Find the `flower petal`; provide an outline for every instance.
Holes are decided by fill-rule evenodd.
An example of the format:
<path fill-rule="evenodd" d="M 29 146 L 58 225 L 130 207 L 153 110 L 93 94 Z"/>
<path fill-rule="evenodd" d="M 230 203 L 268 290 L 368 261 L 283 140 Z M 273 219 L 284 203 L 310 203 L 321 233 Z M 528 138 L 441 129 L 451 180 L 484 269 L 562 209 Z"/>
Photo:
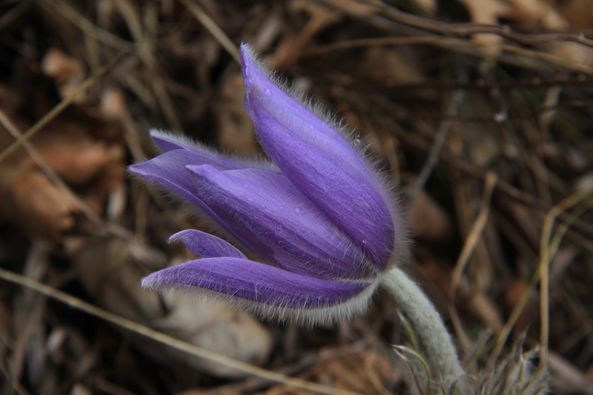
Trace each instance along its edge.
<path fill-rule="evenodd" d="M 194 144 L 189 141 L 189 139 L 179 135 L 177 135 L 156 129 L 150 129 L 149 133 L 154 144 L 163 152 L 179 149 L 192 149 Z"/>
<path fill-rule="evenodd" d="M 194 192 L 222 221 L 221 225 L 248 248 L 261 258 L 277 264 L 293 272 L 329 278 L 355 279 L 368 277 L 372 270 L 358 248 L 320 212 L 318 208 L 296 189 L 284 175 L 273 171 L 261 169 L 245 169 L 220 171 L 211 166 L 188 166 L 189 170 L 197 176 Z"/>
<path fill-rule="evenodd" d="M 202 201 L 199 200 L 191 191 L 193 187 L 193 183 L 184 167 L 188 164 L 194 163 L 194 155 L 188 150 L 176 149 L 157 156 L 150 160 L 128 166 L 129 171 L 134 174 L 163 187 L 174 194 L 187 200 L 197 206 L 207 214 L 215 216 Z"/>
<path fill-rule="evenodd" d="M 233 301 L 272 316 L 285 314 L 305 314 L 305 318 L 314 321 L 329 321 L 356 310 L 363 310 L 376 284 L 364 282 L 343 282 L 328 280 L 292 273 L 279 268 L 240 258 L 207 258 L 187 262 L 179 265 L 173 266 L 151 274 L 142 280 L 142 287 L 157 289 L 181 289 L 200 290 L 228 297 Z"/>
<path fill-rule="evenodd" d="M 221 169 L 233 169 L 247 167 L 253 167 L 255 163 L 248 161 L 223 155 L 203 145 L 193 142 L 189 139 L 180 135 L 175 135 L 153 129 L 149 131 L 153 141 L 164 153 L 175 150 L 186 150 L 186 157 L 190 160 L 185 164 L 192 164 L 196 165 L 203 164 L 209 164 Z"/>
<path fill-rule="evenodd" d="M 235 247 L 226 241 L 216 236 L 194 229 L 188 229 L 176 233 L 169 238 L 169 242 L 180 240 L 191 251 L 203 258 L 216 257 L 227 257 L 246 258 L 244 254 Z"/>
<path fill-rule="evenodd" d="M 310 199 L 364 251 L 381 270 L 388 264 L 394 242 L 394 228 L 388 193 L 369 166 L 361 156 L 343 136 L 327 123 L 274 84 L 264 69 L 259 64 L 247 46 L 243 45 L 241 49 L 246 97 L 246 108 L 254 123 L 262 146 L 275 163 L 294 185 Z"/>

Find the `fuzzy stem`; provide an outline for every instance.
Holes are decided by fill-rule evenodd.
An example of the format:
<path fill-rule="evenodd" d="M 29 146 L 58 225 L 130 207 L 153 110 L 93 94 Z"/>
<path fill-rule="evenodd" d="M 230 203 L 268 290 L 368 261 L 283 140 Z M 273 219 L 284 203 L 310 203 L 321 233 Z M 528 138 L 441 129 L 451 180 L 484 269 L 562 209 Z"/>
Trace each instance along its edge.
<path fill-rule="evenodd" d="M 433 373 L 439 380 L 447 386 L 457 382 L 456 386 L 459 390 L 465 373 L 461 366 L 451 338 L 439 314 L 421 289 L 400 269 L 396 267 L 387 273 L 381 283 L 395 298 L 398 307 L 410 323 L 415 332 Z"/>

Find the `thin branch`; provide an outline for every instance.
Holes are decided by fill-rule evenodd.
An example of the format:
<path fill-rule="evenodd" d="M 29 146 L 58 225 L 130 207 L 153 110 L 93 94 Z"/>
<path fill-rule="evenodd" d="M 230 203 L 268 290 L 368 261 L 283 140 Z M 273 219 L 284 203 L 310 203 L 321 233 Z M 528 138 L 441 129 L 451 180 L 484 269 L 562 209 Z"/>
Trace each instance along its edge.
<path fill-rule="evenodd" d="M 446 22 L 405 13 L 378 0 L 371 0 L 367 4 L 375 9 L 378 14 L 393 22 L 428 32 L 465 37 L 471 37 L 478 34 L 488 34 L 497 35 L 514 42 L 526 45 L 533 45 L 547 43 L 554 41 L 564 41 L 575 42 L 589 47 L 593 47 L 593 40 L 587 37 L 584 32 L 536 32 L 526 33 L 514 31 L 508 26 L 504 25 L 465 23 L 456 23 Z M 323 0 L 317 0 L 334 8 L 356 17 L 357 15 L 351 12 L 348 7 L 341 5 L 339 1 Z"/>
<path fill-rule="evenodd" d="M 460 345 L 469 348 L 471 341 L 463 329 L 461 323 L 461 319 L 455 306 L 455 301 L 458 289 L 461 283 L 463 273 L 481 237 L 489 216 L 492 196 L 498 179 L 495 173 L 487 172 L 484 189 L 479 212 L 466 238 L 462 249 L 455 266 L 451 279 L 449 290 L 449 298 L 451 302 L 449 308 L 450 314 Z"/>
<path fill-rule="evenodd" d="M 541 322 L 540 341 L 542 349 L 540 357 L 540 373 L 546 363 L 549 327 L 549 293 L 548 278 L 549 265 L 560 245 L 562 239 L 569 229 L 584 212 L 593 206 L 593 202 L 591 198 L 593 191 L 589 190 L 578 192 L 569 196 L 551 208 L 545 218 L 540 243 L 540 257 L 536 271 L 530 280 L 528 290 L 515 306 L 509 318 L 497 336 L 495 347 L 487 364 L 489 368 L 493 367 L 503 349 L 507 339 L 527 304 L 539 280 L 540 282 L 540 296 Z M 552 238 L 552 226 L 555 220 L 562 217 L 566 211 L 585 202 L 560 225 Z"/>
<path fill-rule="evenodd" d="M 472 226 L 470 231 L 465 241 L 461 252 L 457 261 L 452 275 L 449 293 L 451 300 L 455 299 L 456 292 L 460 283 L 463 272 L 468 263 L 484 229 L 489 215 L 491 198 L 497 182 L 497 177 L 495 173 L 487 172 L 482 200 L 480 210 L 478 215 Z"/>
<path fill-rule="evenodd" d="M 499 179 L 495 190 L 510 198 L 531 210 L 536 210 L 539 212 L 546 212 L 551 208 L 547 203 L 532 195 L 515 187 L 502 179 Z M 480 168 L 465 161 L 445 149 L 440 152 L 440 159 L 445 163 L 456 168 L 468 175 L 481 181 L 485 181 L 487 172 Z M 581 219 L 576 219 L 572 225 L 570 232 L 570 237 L 585 249 L 593 253 L 593 243 L 589 242 L 593 235 L 593 228 L 590 223 Z M 415 135 L 405 132 L 401 132 L 396 135 L 403 143 L 421 150 L 426 151 L 430 151 L 430 144 L 423 139 Z M 567 215 L 561 212 L 560 219 L 565 220 Z M 582 231 L 584 235 L 575 232 L 571 229 Z"/>
<path fill-rule="evenodd" d="M 378 37 L 347 40 L 316 47 L 307 51 L 305 55 L 319 55 L 330 51 L 369 47 L 382 46 L 427 45 L 446 49 L 474 57 L 482 57 L 486 56 L 482 45 L 459 38 L 445 37 L 431 34 L 429 35 L 409 36 L 398 36 Z M 593 67 L 583 63 L 578 63 L 553 54 L 509 44 L 502 44 L 500 48 L 504 51 L 492 57 L 503 63 L 515 64 L 522 67 L 535 68 L 541 68 L 540 62 L 569 70 L 581 72 L 593 76 Z"/>

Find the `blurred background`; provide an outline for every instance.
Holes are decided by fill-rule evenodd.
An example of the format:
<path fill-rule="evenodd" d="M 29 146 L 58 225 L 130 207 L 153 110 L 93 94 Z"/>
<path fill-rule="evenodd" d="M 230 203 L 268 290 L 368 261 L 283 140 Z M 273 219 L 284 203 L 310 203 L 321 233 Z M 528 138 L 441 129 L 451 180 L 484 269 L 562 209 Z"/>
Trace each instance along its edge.
<path fill-rule="evenodd" d="M 243 90 L 236 50 L 240 42 L 250 43 L 269 67 L 336 112 L 370 148 L 379 165 L 398 187 L 408 214 L 414 244 L 407 270 L 417 279 L 444 316 L 470 372 L 477 381 L 501 377 L 507 356 L 530 359 L 535 367 L 546 358 L 554 394 L 593 393 L 593 218 L 593 14 L 590 0 L 318 0 L 263 1 L 165 0 L 2 0 L 0 8 L 0 394 L 306 394 L 311 390 L 296 387 L 286 376 L 321 384 L 320 391 L 379 394 L 419 392 L 406 360 L 396 355 L 391 346 L 411 343 L 392 300 L 379 292 L 368 314 L 329 328 L 307 328 L 264 321 L 221 303 L 197 303 L 190 295 L 162 295 L 141 290 L 138 279 L 150 272 L 191 257 L 182 247 L 165 243 L 170 234 L 189 227 L 208 230 L 208 225 L 177 201 L 126 176 L 126 165 L 157 154 L 146 133 L 152 127 L 174 131 L 223 151 L 248 157 L 263 156 L 243 108 Z M 231 360 L 257 365 L 264 370 L 248 373 L 233 368 Z M 203 348 L 228 358 L 219 363 L 201 357 Z M 266 371 L 285 375 L 271 382 Z M 185 343 L 171 345 L 171 336 Z"/>

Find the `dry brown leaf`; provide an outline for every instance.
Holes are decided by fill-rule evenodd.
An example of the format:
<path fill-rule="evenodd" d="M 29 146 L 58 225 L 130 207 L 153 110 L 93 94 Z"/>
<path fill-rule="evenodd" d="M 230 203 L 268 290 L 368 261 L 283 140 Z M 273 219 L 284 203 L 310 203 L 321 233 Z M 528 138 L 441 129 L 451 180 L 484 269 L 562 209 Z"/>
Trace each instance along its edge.
<path fill-rule="evenodd" d="M 26 230 L 30 235 L 48 238 L 54 241 L 60 241 L 60 235 L 74 226 L 77 222 L 77 216 L 83 209 L 77 205 L 75 195 L 89 206 L 97 214 L 102 213 L 108 194 L 123 187 L 124 155 L 120 137 L 121 131 L 115 124 L 111 124 L 79 107 L 73 107 L 66 112 L 62 118 L 55 120 L 48 125 L 30 141 L 32 147 L 41 158 L 43 166 L 48 166 L 51 170 L 50 174 L 45 173 L 37 162 L 22 148 L 16 151 L 0 166 L 0 218 L 7 220 Z M 0 92 L 0 106 L 11 111 L 5 113 L 21 134 L 32 125 L 19 115 L 29 110 L 27 103 L 32 99 L 27 96 L 11 95 L 11 87 L 1 87 Z M 0 149 L 7 147 L 14 142 L 16 137 L 0 126 Z M 58 81 L 62 78 L 66 78 L 47 65 L 49 72 L 54 72 Z M 43 91 L 30 93 L 35 95 Z M 59 181 L 53 180 L 56 175 Z M 68 186 L 63 187 L 60 182 Z"/>
<path fill-rule="evenodd" d="M 85 76 L 84 68 L 80 61 L 67 55 L 61 50 L 57 48 L 51 48 L 45 55 L 42 61 L 41 66 L 42 71 L 48 76 L 54 79 L 62 97 L 66 97 L 73 93 L 84 80 Z M 74 99 L 76 103 L 80 103 L 84 102 L 86 98 L 84 94 L 80 94 Z"/>
<path fill-rule="evenodd" d="M 414 3 L 421 9 L 429 15 L 431 16 L 435 15 L 435 14 L 437 10 L 437 4 L 436 0 L 413 0 Z"/>
<path fill-rule="evenodd" d="M 511 8 L 512 17 L 520 23 L 526 26 L 533 27 L 542 27 L 551 30 L 564 30 L 568 28 L 568 24 L 549 1 L 545 0 L 509 0 L 509 4 Z"/>
<path fill-rule="evenodd" d="M 221 91 L 220 99 L 216 100 L 213 106 L 215 113 L 218 135 L 218 142 L 223 149 L 231 153 L 239 154 L 249 157 L 255 155 L 257 146 L 251 121 L 244 110 L 243 101 L 243 95 L 238 93 L 243 91 L 243 85 L 241 73 L 226 76 Z"/>
<path fill-rule="evenodd" d="M 557 6 L 557 10 L 568 23 L 572 29 L 581 30 L 589 29 L 593 28 L 593 12 L 591 12 L 591 0 L 563 0 Z"/>
<path fill-rule="evenodd" d="M 508 5 L 499 0 L 462 0 L 469 12 L 473 23 L 482 24 L 498 24 L 498 19 L 507 15 L 509 11 Z M 499 54 L 501 50 L 502 39 L 500 36 L 491 34 L 477 34 L 471 39 L 475 42 L 481 45 L 484 51 L 487 56 L 495 56 Z"/>
<path fill-rule="evenodd" d="M 71 244 L 76 248 L 74 263 L 86 290 L 98 304 L 118 314 L 150 326 L 200 347 L 237 359 L 253 363 L 260 363 L 267 359 L 272 347 L 272 339 L 268 331 L 252 317 L 249 313 L 235 309 L 224 303 L 212 300 L 204 301 L 191 294 L 179 293 L 165 293 L 161 294 L 141 289 L 140 279 L 149 272 L 166 265 L 167 259 L 162 253 L 136 240 L 126 240 L 114 237 L 92 238 L 87 242 Z M 236 371 L 214 363 L 198 359 L 158 343 L 147 342 L 145 338 L 134 338 L 141 351 L 159 360 L 170 358 L 218 376 L 229 377 L 243 376 Z"/>
<path fill-rule="evenodd" d="M 89 139 L 81 140 L 68 140 L 68 135 L 57 135 L 56 139 L 61 141 L 41 145 L 38 150 L 45 160 L 52 168 L 63 180 L 72 185 L 81 185 L 86 183 L 96 176 L 112 163 L 117 162 L 123 167 L 122 161 L 122 153 L 121 148 L 115 146 L 111 147 L 99 142 L 95 142 Z"/>
<path fill-rule="evenodd" d="M 105 90 L 101 96 L 100 107 L 101 112 L 106 119 L 115 120 L 121 119 L 121 118 L 127 111 L 125 100 L 124 93 L 121 89 L 114 88 L 110 88 Z"/>
<path fill-rule="evenodd" d="M 121 147 L 115 145 L 109 146 L 91 139 L 86 133 L 82 124 L 65 122 L 52 125 L 34 140 L 33 145 L 48 166 L 65 182 L 71 186 L 83 186 L 87 189 L 89 206 L 97 213 L 101 212 L 108 192 L 120 188 L 123 184 L 123 152 Z M 0 199 L 3 203 L 0 207 L 0 216 L 16 224 L 31 234 L 48 238 L 58 242 L 61 234 L 75 225 L 75 216 L 80 212 L 80 208 L 75 202 L 70 192 L 54 184 L 38 167 L 35 161 L 21 150 L 8 162 L 0 168 Z M 8 133 L 0 129 L 0 134 Z"/>
<path fill-rule="evenodd" d="M 415 238 L 433 241 L 443 241 L 449 239 L 452 233 L 451 221 L 445 210 L 425 191 L 419 191 L 414 199 L 411 203 L 409 210 L 409 223 L 410 229 Z"/>
<path fill-rule="evenodd" d="M 575 64 L 588 65 L 593 65 L 593 48 L 582 45 L 578 43 L 570 42 L 554 42 L 550 47 L 550 51 L 556 55 L 561 58 L 569 61 Z"/>
<path fill-rule="evenodd" d="M 59 240 L 61 234 L 75 225 L 74 215 L 79 212 L 79 208 L 69 195 L 52 183 L 46 176 L 36 169 L 15 169 L 2 166 L 0 172 L 0 217 L 12 222 L 32 234 L 43 236 L 55 241 Z"/>

